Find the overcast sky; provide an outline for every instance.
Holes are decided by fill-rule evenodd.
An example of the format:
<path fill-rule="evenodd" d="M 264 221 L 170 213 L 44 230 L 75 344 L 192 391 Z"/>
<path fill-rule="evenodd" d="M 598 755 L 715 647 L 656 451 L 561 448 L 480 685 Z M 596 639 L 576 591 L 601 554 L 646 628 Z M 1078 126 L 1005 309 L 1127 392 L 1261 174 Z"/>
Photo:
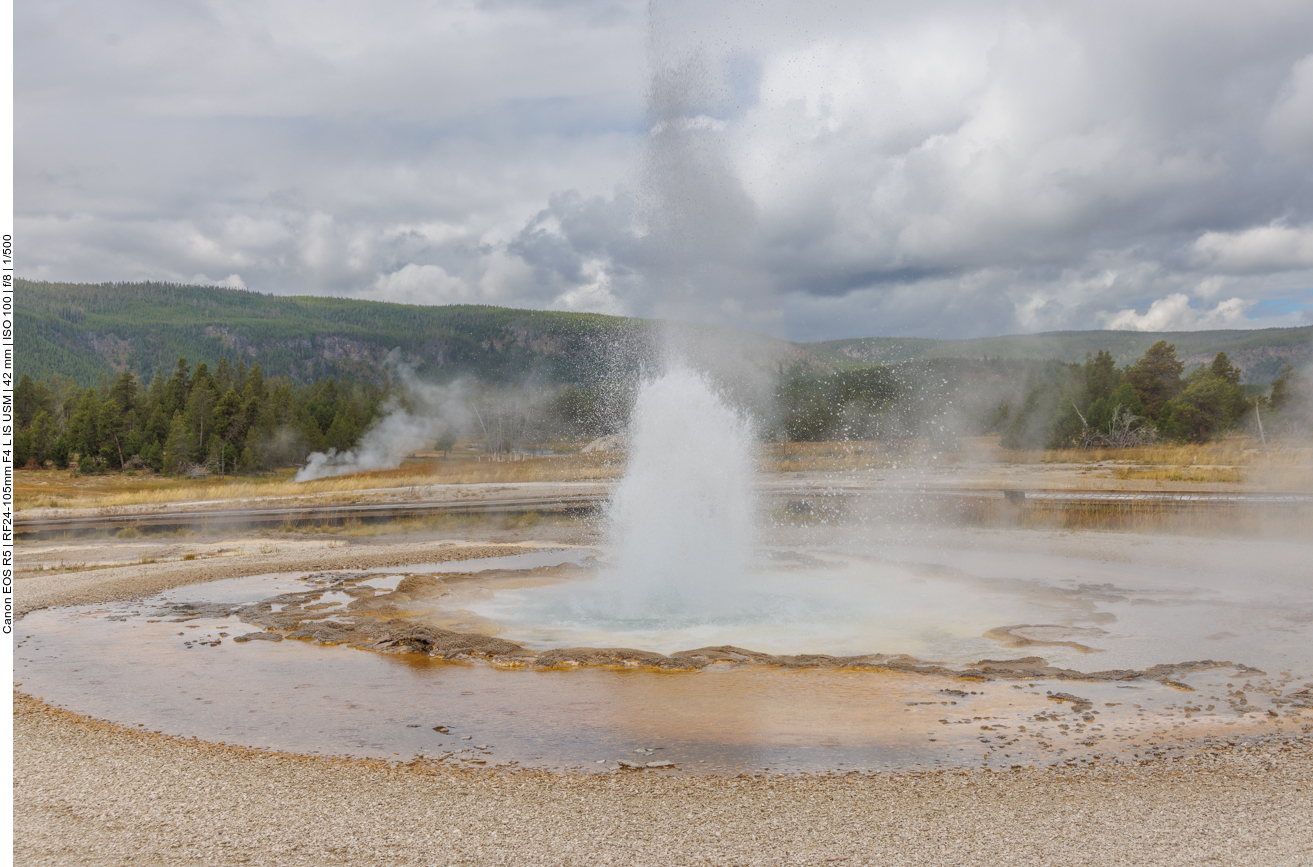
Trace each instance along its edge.
<path fill-rule="evenodd" d="M 670 317 L 725 323 L 800 340 L 877 335 L 969 336 L 1062 329 L 1258 327 L 1313 324 L 1313 4 L 1303 0 L 1104 2 L 718 2 L 286 0 L 20 0 L 15 5 L 15 203 L 21 277 L 81 281 L 155 280 L 220 284 L 279 294 L 327 294 L 425 304 L 468 303 Z"/>

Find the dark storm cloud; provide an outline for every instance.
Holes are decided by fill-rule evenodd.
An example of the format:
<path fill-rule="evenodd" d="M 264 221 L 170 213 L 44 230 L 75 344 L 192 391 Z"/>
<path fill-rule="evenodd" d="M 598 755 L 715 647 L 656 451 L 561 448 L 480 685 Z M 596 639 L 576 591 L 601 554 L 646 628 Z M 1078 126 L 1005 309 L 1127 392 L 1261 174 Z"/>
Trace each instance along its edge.
<path fill-rule="evenodd" d="M 1313 277 L 1313 8 L 1305 3 L 906 3 L 464 2 L 128 2 L 23 2 L 16 7 L 16 213 L 26 277 L 81 280 L 156 279 L 228 283 L 277 293 L 328 293 L 424 303 L 477 302 L 719 321 L 806 339 L 881 333 L 947 336 L 1058 328 L 1183 328 L 1306 323 Z"/>

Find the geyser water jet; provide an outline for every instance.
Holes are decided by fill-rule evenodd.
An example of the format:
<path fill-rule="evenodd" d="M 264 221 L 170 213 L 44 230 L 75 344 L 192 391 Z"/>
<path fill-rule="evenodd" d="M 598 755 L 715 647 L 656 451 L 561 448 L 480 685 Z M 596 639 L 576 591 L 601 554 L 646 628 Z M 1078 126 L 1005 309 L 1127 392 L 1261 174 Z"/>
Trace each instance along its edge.
<path fill-rule="evenodd" d="M 615 560 L 603 578 L 612 600 L 613 615 L 628 619 L 666 618 L 711 619 L 731 613 L 750 561 L 753 538 L 753 431 L 751 421 L 728 405 L 705 375 L 678 364 L 642 385 L 631 417 L 628 468 L 610 501 L 606 530 Z"/>

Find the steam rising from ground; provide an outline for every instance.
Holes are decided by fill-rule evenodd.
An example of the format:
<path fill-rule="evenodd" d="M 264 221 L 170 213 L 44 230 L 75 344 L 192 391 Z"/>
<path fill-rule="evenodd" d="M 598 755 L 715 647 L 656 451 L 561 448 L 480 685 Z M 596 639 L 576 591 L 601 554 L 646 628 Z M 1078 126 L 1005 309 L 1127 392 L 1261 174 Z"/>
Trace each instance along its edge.
<path fill-rule="evenodd" d="M 465 388 L 460 381 L 446 387 L 424 383 L 403 369 L 400 374 L 404 390 L 402 397 L 390 398 L 384 406 L 384 416 L 365 433 L 356 447 L 347 451 L 314 452 L 310 455 L 305 466 L 296 474 L 295 481 L 300 482 L 335 476 L 397 468 L 407 454 L 432 445 L 435 439 L 448 430 L 462 430 L 468 427 L 470 414 L 465 403 Z"/>
<path fill-rule="evenodd" d="M 738 599 L 751 554 L 753 503 L 752 487 L 754 434 L 748 419 L 728 406 L 707 377 L 675 363 L 664 374 L 643 384 L 631 418 L 630 453 L 626 475 L 614 493 L 607 518 L 607 529 L 617 560 L 606 579 L 613 593 L 617 616 L 628 618 L 677 614 L 712 617 L 727 611 Z"/>

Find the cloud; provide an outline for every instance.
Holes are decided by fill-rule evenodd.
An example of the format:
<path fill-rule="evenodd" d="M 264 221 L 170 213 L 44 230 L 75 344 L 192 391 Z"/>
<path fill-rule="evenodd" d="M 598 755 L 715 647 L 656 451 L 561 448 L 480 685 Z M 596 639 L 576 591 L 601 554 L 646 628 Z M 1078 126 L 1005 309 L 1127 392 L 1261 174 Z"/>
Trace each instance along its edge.
<path fill-rule="evenodd" d="M 372 284 L 369 296 L 376 299 L 406 303 L 442 304 L 467 303 L 474 298 L 475 294 L 467 283 L 447 273 L 440 265 L 419 265 L 409 263 L 395 271 L 378 276 Z"/>
<path fill-rule="evenodd" d="M 478 303 L 718 321 L 806 340 L 870 334 L 965 335 L 1155 321 L 1261 325 L 1262 311 L 1295 303 L 1313 281 L 1313 202 L 1306 179 L 1313 147 L 1313 6 L 1277 0 L 1257 10 L 1219 2 L 1065 4 L 946 0 L 916 5 L 841 1 L 825 4 L 614 0 L 311 4 L 298 0 L 197 5 L 128 0 L 113 7 L 71 0 L 62 4 L 22 4 L 15 14 L 15 220 L 24 239 L 19 273 L 54 280 L 183 280 L 229 273 L 257 291 L 348 296 L 415 303 Z"/>
<path fill-rule="evenodd" d="M 240 274 L 229 274 L 226 278 L 215 280 L 203 274 L 195 274 L 185 282 L 191 285 L 210 285 L 234 289 L 245 290 L 247 287 Z"/>
<path fill-rule="evenodd" d="M 1123 310 L 1107 318 L 1106 327 L 1111 330 L 1154 331 L 1183 331 L 1238 327 L 1244 323 L 1246 310 L 1253 304 L 1238 298 L 1231 298 L 1220 302 L 1211 309 L 1201 309 L 1191 306 L 1189 297 L 1182 293 L 1176 293 L 1153 302 L 1144 314 L 1138 314 L 1132 309 Z"/>
<path fill-rule="evenodd" d="M 1313 152 L 1313 53 L 1295 63 L 1281 94 L 1268 115 L 1264 129 L 1269 145 L 1274 149 L 1306 164 Z"/>
<path fill-rule="evenodd" d="M 1267 225 L 1232 233 L 1214 232 L 1205 233 L 1193 244 L 1193 250 L 1206 268 L 1227 273 L 1261 273 L 1313 269 L 1313 225 L 1291 227 L 1279 221 Z"/>

